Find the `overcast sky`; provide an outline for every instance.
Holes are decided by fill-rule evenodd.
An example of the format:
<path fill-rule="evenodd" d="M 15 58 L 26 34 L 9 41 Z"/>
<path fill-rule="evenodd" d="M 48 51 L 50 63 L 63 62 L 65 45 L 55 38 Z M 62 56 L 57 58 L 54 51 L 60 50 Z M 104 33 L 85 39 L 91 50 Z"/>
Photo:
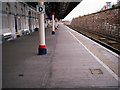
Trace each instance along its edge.
<path fill-rule="evenodd" d="M 82 2 L 75 7 L 64 19 L 65 20 L 69 20 L 70 21 L 73 19 L 71 18 L 77 17 L 81 15 L 81 16 L 84 15 L 88 14 L 89 12 L 89 14 L 95 12 L 100 11 L 102 7 L 107 3 L 105 2 L 112 2 L 112 4 L 116 4 L 117 2 L 117 0 L 82 0 Z"/>

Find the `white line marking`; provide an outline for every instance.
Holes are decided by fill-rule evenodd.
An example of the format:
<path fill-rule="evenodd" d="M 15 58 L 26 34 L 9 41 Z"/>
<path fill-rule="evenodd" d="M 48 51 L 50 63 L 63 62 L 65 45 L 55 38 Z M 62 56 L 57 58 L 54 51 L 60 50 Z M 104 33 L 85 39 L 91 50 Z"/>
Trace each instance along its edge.
<path fill-rule="evenodd" d="M 113 77 L 117 80 L 119 80 L 119 78 L 109 67 L 105 64 L 96 56 L 84 45 L 81 43 L 83 42 L 81 42 L 68 30 L 71 35 L 84 47 L 96 60 L 108 70 Z"/>
<path fill-rule="evenodd" d="M 79 33 L 74 30 L 73 30 L 70 28 L 66 26 L 67 28 L 74 32 L 79 34 L 83 37 L 89 40 L 95 44 L 98 45 L 109 52 L 118 57 L 120 57 L 118 54 L 110 50 L 103 46 L 98 43 L 97 43 L 94 41 L 83 35 Z"/>

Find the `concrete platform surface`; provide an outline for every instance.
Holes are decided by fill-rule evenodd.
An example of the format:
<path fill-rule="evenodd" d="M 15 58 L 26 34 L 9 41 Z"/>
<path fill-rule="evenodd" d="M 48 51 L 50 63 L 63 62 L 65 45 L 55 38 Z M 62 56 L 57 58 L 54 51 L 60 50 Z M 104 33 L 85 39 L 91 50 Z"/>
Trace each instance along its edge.
<path fill-rule="evenodd" d="M 37 55 L 37 51 L 39 43 L 38 40 L 38 32 L 36 32 L 28 36 L 20 37 L 20 38 L 13 41 L 9 42 L 3 44 L 3 88 L 49 88 L 48 90 L 51 88 L 103 88 L 111 88 L 111 87 L 119 89 L 118 88 L 119 84 L 117 78 L 107 69 L 89 52 L 88 51 L 75 37 L 73 33 L 70 29 L 65 26 L 61 24 L 57 30 L 55 35 L 51 35 L 51 28 L 47 28 L 46 31 L 46 43 L 48 51 L 48 54 L 43 56 Z"/>

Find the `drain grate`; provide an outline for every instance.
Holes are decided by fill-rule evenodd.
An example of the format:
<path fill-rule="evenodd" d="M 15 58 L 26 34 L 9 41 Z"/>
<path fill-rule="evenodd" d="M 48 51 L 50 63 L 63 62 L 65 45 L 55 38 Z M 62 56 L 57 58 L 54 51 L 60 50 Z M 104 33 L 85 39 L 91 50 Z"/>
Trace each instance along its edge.
<path fill-rule="evenodd" d="M 92 75 L 93 74 L 103 74 L 102 70 L 100 69 L 89 69 Z"/>

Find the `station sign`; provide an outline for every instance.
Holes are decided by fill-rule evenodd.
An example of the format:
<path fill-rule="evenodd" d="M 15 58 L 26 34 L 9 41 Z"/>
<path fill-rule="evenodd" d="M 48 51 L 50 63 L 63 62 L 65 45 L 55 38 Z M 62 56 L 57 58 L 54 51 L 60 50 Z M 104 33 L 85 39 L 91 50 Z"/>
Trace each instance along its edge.
<path fill-rule="evenodd" d="M 37 5 L 36 8 L 37 8 L 37 12 L 41 13 L 45 13 L 45 5 Z"/>

